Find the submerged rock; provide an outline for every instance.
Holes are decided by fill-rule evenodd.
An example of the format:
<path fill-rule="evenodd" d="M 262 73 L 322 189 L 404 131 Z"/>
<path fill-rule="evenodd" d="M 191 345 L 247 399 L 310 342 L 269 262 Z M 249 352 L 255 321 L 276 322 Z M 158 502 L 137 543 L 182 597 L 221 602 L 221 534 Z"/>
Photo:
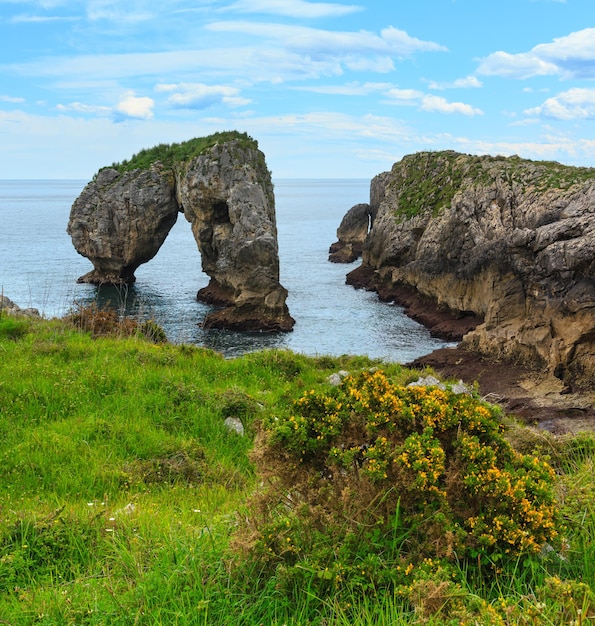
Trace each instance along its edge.
<path fill-rule="evenodd" d="M 420 301 L 457 319 L 473 320 L 465 328 L 462 346 L 484 354 L 519 361 L 542 369 L 571 385 L 593 389 L 595 381 L 595 169 L 567 167 L 554 162 L 535 162 L 513 157 L 477 157 L 449 151 L 409 155 L 372 181 L 371 191 L 374 219 L 363 248 L 362 264 L 347 280 L 377 291 L 387 300 L 414 291 Z"/>
<path fill-rule="evenodd" d="M 290 331 L 294 324 L 286 305 L 287 292 L 279 282 L 279 263 L 273 186 L 264 156 L 254 140 L 242 134 L 231 132 L 143 151 L 127 162 L 100 171 L 73 204 L 67 229 L 78 252 L 91 260 L 95 269 L 79 278 L 79 282 L 120 285 L 134 283 L 136 269 L 156 255 L 181 211 L 190 223 L 202 260 L 202 269 L 211 279 L 208 287 L 198 292 L 198 299 L 225 308 L 208 314 L 203 326 L 243 330 Z"/>

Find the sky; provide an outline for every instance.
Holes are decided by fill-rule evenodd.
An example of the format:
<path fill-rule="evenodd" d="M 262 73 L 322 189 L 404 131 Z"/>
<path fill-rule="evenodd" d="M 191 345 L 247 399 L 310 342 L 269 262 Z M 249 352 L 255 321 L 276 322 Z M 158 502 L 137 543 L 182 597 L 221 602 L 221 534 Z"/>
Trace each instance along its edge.
<path fill-rule="evenodd" d="M 570 165 L 595 167 L 595 0 L 387 0 L 331 2 L 289 0 L 0 0 L 0 179 L 90 179 L 98 169 L 160 143 L 172 143 L 231 129 L 246 132 L 257 140 L 274 178 L 372 178 L 406 155 L 420 151 L 453 150 L 469 154 L 516 155 L 535 160 L 553 160 Z"/>

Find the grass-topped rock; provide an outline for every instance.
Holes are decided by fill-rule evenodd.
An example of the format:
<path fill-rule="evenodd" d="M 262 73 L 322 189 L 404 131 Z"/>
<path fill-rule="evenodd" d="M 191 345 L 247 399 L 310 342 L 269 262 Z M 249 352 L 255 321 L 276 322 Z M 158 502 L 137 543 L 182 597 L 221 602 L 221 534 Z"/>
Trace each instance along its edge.
<path fill-rule="evenodd" d="M 181 211 L 190 223 L 202 258 L 202 270 L 211 278 L 209 286 L 198 294 L 199 299 L 225 308 L 210 315 L 204 322 L 206 326 L 254 330 L 289 331 L 294 323 L 285 304 L 287 293 L 279 282 L 279 265 L 274 194 L 271 176 L 257 142 L 246 134 L 235 132 L 225 132 L 170 145 L 163 144 L 141 151 L 126 161 L 101 169 L 73 204 L 67 229 L 78 252 L 92 261 L 94 269 L 80 278 L 79 282 L 124 285 L 134 283 L 136 269 L 156 255 Z"/>
<path fill-rule="evenodd" d="M 468 189 L 479 188 L 499 180 L 502 184 L 515 185 L 517 193 L 522 192 L 544 193 L 548 191 L 565 191 L 573 187 L 577 187 L 595 178 L 594 168 L 565 166 L 555 161 L 534 161 L 518 157 L 482 156 L 467 155 L 449 150 L 433 152 L 424 152 L 408 155 L 393 167 L 389 184 L 390 192 L 396 199 L 395 214 L 405 220 L 429 212 L 434 216 L 448 208 L 457 193 L 463 193 Z"/>
<path fill-rule="evenodd" d="M 158 162 L 167 168 L 173 168 L 200 155 L 217 144 L 234 141 L 240 148 L 258 150 L 258 142 L 245 133 L 240 133 L 236 131 L 223 131 L 204 137 L 193 138 L 183 142 L 168 144 L 160 144 L 151 148 L 141 150 L 129 159 L 112 164 L 109 168 L 114 169 L 121 173 L 141 169 L 148 169 Z"/>
<path fill-rule="evenodd" d="M 466 317 L 473 322 L 463 328 L 465 346 L 488 356 L 521 361 L 546 374 L 557 391 L 592 388 L 595 375 L 595 168 L 565 166 L 551 161 L 532 161 L 520 158 L 466 155 L 451 150 L 408 155 L 372 180 L 370 195 L 371 226 L 362 251 L 362 266 L 348 275 L 348 282 L 377 290 L 385 300 L 402 299 L 407 307 L 414 296 L 425 306 L 454 321 Z"/>

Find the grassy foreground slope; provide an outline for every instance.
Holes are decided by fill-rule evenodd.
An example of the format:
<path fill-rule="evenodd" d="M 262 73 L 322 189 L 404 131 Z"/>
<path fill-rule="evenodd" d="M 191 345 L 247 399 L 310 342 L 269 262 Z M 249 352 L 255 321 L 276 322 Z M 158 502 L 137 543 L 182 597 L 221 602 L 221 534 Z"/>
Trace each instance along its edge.
<path fill-rule="evenodd" d="M 513 430 L 519 445 L 549 452 L 556 474 L 558 500 L 566 534 L 564 553 L 554 558 L 519 559 L 488 571 L 451 560 L 446 579 L 431 568 L 404 593 L 401 589 L 341 586 L 321 595 L 320 570 L 289 589 L 280 568 L 275 571 L 247 559 L 239 568 L 229 543 L 249 512 L 247 497 L 260 488 L 260 478 L 249 458 L 257 423 L 276 415 L 286 418 L 309 389 L 326 389 L 328 375 L 342 369 L 357 372 L 379 364 L 362 357 L 310 358 L 283 351 L 260 352 L 229 360 L 202 348 L 151 342 L 134 333 L 97 338 L 62 320 L 24 320 L 5 316 L 0 318 L 0 624 L 231 624 L 397 624 L 440 623 L 545 624 L 590 623 L 595 585 L 595 445 L 590 435 L 567 441 Z M 405 384 L 419 375 L 396 364 L 381 364 L 386 376 Z M 247 433 L 242 437 L 224 426 L 227 417 L 240 418 Z M 374 542 L 375 532 L 365 534 Z"/>

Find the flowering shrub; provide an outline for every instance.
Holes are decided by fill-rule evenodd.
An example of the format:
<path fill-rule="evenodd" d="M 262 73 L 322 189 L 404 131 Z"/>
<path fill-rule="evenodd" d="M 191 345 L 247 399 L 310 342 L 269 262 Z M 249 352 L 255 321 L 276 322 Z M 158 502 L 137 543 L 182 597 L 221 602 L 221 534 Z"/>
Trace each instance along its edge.
<path fill-rule="evenodd" d="M 435 387 L 407 387 L 395 384 L 379 369 L 347 377 L 340 387 L 305 392 L 289 414 L 272 417 L 264 422 L 254 458 L 267 486 L 251 509 L 252 553 L 270 565 L 288 571 L 299 562 L 299 571 L 317 572 L 320 580 L 360 580 L 360 585 L 410 581 L 416 564 L 466 559 L 492 563 L 535 553 L 557 537 L 552 468 L 538 457 L 517 454 L 503 437 L 498 409 L 468 394 L 458 394 Z M 283 519 L 284 535 L 279 537 L 279 519 Z"/>

